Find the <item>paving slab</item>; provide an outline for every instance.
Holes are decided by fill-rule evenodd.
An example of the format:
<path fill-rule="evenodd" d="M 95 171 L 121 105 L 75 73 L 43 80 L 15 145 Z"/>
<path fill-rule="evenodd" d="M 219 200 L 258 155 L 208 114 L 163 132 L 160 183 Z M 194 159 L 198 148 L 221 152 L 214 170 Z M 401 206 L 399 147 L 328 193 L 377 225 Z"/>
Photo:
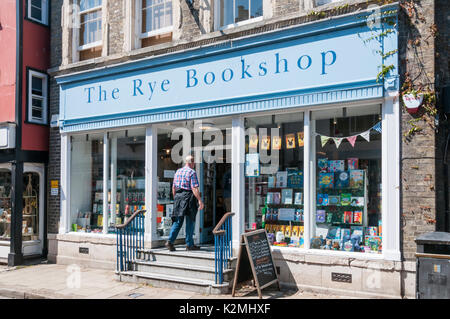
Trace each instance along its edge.
<path fill-rule="evenodd" d="M 45 264 L 22 266 L 9 269 L 0 268 L 0 297 L 17 299 L 28 298 L 73 299 L 201 299 L 230 299 L 232 294 L 218 295 L 210 295 L 174 289 L 153 287 L 149 285 L 120 282 L 115 279 L 115 272 L 71 265 Z M 296 298 L 294 299 L 329 298 L 331 296 L 303 292 L 294 290 L 286 290 L 280 291 L 268 288 L 263 290 L 263 299 Z M 257 299 L 258 295 L 252 287 L 244 287 L 237 292 L 236 297 L 248 299 Z"/>

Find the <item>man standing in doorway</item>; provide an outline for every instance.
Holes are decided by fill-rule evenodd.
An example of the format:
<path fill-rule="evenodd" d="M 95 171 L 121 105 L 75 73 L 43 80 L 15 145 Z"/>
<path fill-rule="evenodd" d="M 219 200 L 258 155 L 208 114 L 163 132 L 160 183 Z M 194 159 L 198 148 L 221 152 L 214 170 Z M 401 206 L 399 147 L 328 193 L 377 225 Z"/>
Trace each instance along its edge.
<path fill-rule="evenodd" d="M 174 243 L 183 224 L 184 219 L 186 218 L 186 240 L 187 250 L 200 250 L 198 246 L 194 245 L 193 238 L 196 214 L 198 210 L 202 210 L 204 207 L 199 190 L 199 184 L 197 175 L 194 169 L 194 157 L 190 155 L 185 158 L 185 166 L 177 170 L 174 176 L 174 181 L 172 187 L 172 191 L 174 199 L 174 206 L 172 218 L 173 222 L 169 238 L 165 245 L 171 251 L 175 251 Z"/>

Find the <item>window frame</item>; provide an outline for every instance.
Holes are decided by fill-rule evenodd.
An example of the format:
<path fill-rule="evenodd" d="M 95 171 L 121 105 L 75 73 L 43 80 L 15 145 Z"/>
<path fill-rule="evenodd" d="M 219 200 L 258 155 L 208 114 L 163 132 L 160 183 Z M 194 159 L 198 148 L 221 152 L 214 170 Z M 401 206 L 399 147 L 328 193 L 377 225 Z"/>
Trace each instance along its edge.
<path fill-rule="evenodd" d="M 27 110 L 26 118 L 26 122 L 29 123 L 43 125 L 49 125 L 48 116 L 49 112 L 48 107 L 49 105 L 48 100 L 49 102 L 48 86 L 49 88 L 48 79 L 48 75 L 44 72 L 28 68 L 27 67 L 27 105 L 26 112 Z M 32 105 L 33 98 L 37 98 L 41 99 L 43 103 L 42 110 L 42 120 L 34 119 L 32 114 L 33 108 L 33 103 Z M 43 80 L 42 95 L 43 96 L 39 96 L 32 93 L 32 80 L 34 76 Z"/>
<path fill-rule="evenodd" d="M 261 0 L 261 1 L 263 8 L 263 13 L 260 17 L 251 18 L 235 23 L 228 24 L 223 26 L 220 26 L 220 12 L 219 1 L 217 1 L 217 2 L 214 9 L 214 30 L 217 31 L 221 31 L 237 27 L 242 26 L 253 23 L 263 21 L 264 19 L 264 13 L 265 9 L 264 0 Z M 235 7 L 233 4 L 233 21 L 235 18 Z M 250 9 L 251 0 L 247 0 L 249 3 L 249 7 Z M 235 0 L 230 0 L 233 1 L 237 1 Z"/>
<path fill-rule="evenodd" d="M 36 18 L 32 17 L 31 12 L 33 6 L 32 5 L 32 0 L 29 0 L 25 3 L 27 4 L 26 13 L 27 11 L 26 18 L 27 19 L 31 21 L 45 26 L 49 26 L 49 15 L 50 17 L 49 10 L 50 6 L 49 5 L 49 0 L 41 0 L 41 20 L 40 20 Z"/>
<path fill-rule="evenodd" d="M 96 41 L 83 44 L 81 44 L 82 40 L 81 31 L 81 16 L 84 15 L 97 11 L 100 12 L 100 24 L 103 26 L 103 1 L 105 0 L 102 0 L 102 3 L 98 6 L 81 11 L 81 9 L 78 10 L 77 15 L 77 22 L 79 26 L 78 34 L 77 49 L 78 52 L 93 48 L 98 47 L 103 45 L 103 27 L 102 28 L 100 33 L 101 37 L 101 39 Z M 81 6 L 79 5 L 81 0 L 77 0 L 78 9 Z"/>
<path fill-rule="evenodd" d="M 136 33 L 139 41 L 143 39 L 171 32 L 173 32 L 174 28 L 173 13 L 173 1 L 169 0 L 163 0 L 163 2 L 165 6 L 166 2 L 170 2 L 172 6 L 172 22 L 171 26 L 169 26 L 161 28 L 147 32 L 142 32 L 143 22 L 142 16 L 143 8 L 143 0 L 136 0 L 138 1 L 138 5 L 136 7 Z"/>

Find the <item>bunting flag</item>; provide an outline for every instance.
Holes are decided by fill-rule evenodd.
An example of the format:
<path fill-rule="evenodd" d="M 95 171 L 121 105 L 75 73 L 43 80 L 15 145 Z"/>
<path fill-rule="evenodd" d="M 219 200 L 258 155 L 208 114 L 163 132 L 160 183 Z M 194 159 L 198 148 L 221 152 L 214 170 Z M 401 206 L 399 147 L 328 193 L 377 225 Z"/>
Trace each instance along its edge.
<path fill-rule="evenodd" d="M 344 138 L 333 138 L 334 141 L 336 145 L 336 148 L 339 148 L 340 145 L 343 139 Z"/>
<path fill-rule="evenodd" d="M 381 134 L 382 133 L 381 122 L 381 121 L 379 122 L 374 126 L 371 128 L 373 129 Z"/>
<path fill-rule="evenodd" d="M 346 138 L 352 146 L 353 147 L 354 147 L 356 140 L 356 139 L 358 135 L 353 135 L 355 136 L 346 137 Z"/>
<path fill-rule="evenodd" d="M 322 136 L 322 135 L 320 136 L 321 140 L 322 147 L 324 147 L 326 143 L 327 143 L 330 138 L 331 137 L 326 136 Z"/>
<path fill-rule="evenodd" d="M 359 135 L 364 138 L 367 142 L 370 142 L 370 130 L 367 131 L 360 134 Z"/>

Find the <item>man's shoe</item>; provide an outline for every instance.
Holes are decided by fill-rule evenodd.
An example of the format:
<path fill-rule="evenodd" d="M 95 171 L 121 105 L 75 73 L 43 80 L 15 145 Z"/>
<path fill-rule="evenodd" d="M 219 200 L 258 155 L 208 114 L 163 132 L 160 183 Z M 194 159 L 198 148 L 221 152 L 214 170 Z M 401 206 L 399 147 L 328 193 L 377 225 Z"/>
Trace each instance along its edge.
<path fill-rule="evenodd" d="M 174 251 L 176 250 L 173 244 L 168 241 L 167 241 L 165 245 L 169 250 L 170 251 Z"/>
<path fill-rule="evenodd" d="M 195 245 L 191 246 L 188 246 L 186 249 L 189 251 L 196 250 L 200 250 L 200 247 Z"/>

